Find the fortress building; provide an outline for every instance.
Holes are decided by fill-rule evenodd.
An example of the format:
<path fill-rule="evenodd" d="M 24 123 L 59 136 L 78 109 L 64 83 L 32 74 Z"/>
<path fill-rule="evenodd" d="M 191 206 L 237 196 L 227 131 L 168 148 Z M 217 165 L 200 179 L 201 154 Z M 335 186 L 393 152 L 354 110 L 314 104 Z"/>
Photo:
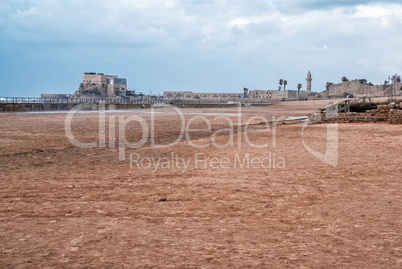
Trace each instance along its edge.
<path fill-rule="evenodd" d="M 83 96 L 104 97 L 110 97 L 114 98 L 118 96 L 126 96 L 127 90 L 127 79 L 111 75 L 107 75 L 100 73 L 86 72 L 83 76 L 83 80 L 78 89 L 74 94 L 76 97 Z"/>

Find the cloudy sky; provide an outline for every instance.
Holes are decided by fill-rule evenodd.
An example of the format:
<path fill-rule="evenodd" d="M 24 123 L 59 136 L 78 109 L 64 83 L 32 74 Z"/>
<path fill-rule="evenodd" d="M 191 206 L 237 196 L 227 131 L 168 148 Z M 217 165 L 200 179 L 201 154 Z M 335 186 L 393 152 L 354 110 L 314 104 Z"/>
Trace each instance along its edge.
<path fill-rule="evenodd" d="M 313 78 L 313 91 L 323 91 L 327 81 L 339 83 L 343 75 L 350 79 L 364 78 L 375 84 L 382 84 L 389 74 L 402 73 L 402 1 L 311 0 L 90 0 L 0 0 L 0 96 L 38 96 L 42 93 L 73 93 L 78 88 L 84 72 L 101 72 L 127 78 L 129 90 L 161 92 L 165 90 L 184 90 L 209 92 L 241 92 L 243 87 L 251 89 L 277 89 L 279 79 L 288 79 L 288 88 L 295 89 L 298 83 L 302 83 L 305 90 L 307 71 L 311 70 Z"/>

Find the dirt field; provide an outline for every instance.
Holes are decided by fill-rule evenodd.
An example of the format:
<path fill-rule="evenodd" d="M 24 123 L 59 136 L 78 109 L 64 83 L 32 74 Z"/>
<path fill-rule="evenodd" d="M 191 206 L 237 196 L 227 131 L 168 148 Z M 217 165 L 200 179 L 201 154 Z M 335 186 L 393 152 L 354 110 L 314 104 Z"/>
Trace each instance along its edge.
<path fill-rule="evenodd" d="M 378 124 L 339 124 L 338 165 L 332 166 L 313 156 L 303 144 L 302 135 L 303 122 L 297 120 L 277 121 L 279 116 L 305 116 L 314 110 L 314 106 L 283 106 L 218 109 L 181 109 L 182 115 L 169 108 L 156 108 L 154 118 L 148 109 L 104 113 L 84 112 L 73 115 L 69 123 L 66 113 L 0 113 L 0 268 L 57 268 L 61 267 L 110 268 L 232 268 L 245 267 L 266 268 L 402 268 L 402 129 L 400 125 Z M 304 143 L 313 150 L 324 153 L 326 148 L 327 129 L 325 125 L 313 125 L 304 128 Z M 77 147 L 77 142 L 96 144 L 85 144 L 88 148 Z M 68 138 L 69 133 L 76 140 L 71 143 Z M 267 148 L 256 148 L 267 143 Z M 135 142 L 139 148 L 130 148 Z M 150 131 L 154 121 L 154 134 Z M 173 145 L 161 148 L 156 145 Z"/>

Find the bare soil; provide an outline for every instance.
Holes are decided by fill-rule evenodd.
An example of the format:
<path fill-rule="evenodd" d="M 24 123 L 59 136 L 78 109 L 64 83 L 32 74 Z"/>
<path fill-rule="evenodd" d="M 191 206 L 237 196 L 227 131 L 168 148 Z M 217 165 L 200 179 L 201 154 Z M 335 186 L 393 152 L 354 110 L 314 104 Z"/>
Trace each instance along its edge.
<path fill-rule="evenodd" d="M 118 267 L 137 268 L 228 268 L 232 267 L 279 268 L 402 268 L 402 129 L 400 125 L 378 124 L 339 124 L 339 164 L 334 168 L 311 155 L 303 144 L 302 135 L 303 122 L 296 120 L 266 124 L 263 118 L 276 121 L 278 116 L 307 116 L 316 106 L 282 106 L 215 109 L 180 109 L 189 128 L 202 130 L 194 131 L 177 142 L 183 128 L 180 116 L 170 108 L 155 108 L 154 133 L 152 133 L 150 109 L 107 112 L 105 128 L 99 125 L 99 113 L 87 112 L 75 114 L 71 122 L 72 133 L 79 142 L 97 142 L 96 148 L 82 148 L 72 144 L 66 136 L 66 113 L 0 113 L 0 268 L 67 267 L 104 268 Z M 311 125 L 304 129 L 304 142 L 316 151 L 326 152 L 327 125 Z M 131 143 L 139 142 L 142 136 L 144 143 L 138 148 L 124 147 L 124 154 L 119 146 L 125 138 Z M 144 127 L 134 120 L 142 119 L 148 130 L 143 136 Z M 152 145 L 152 138 L 156 145 L 175 144 L 161 149 Z M 261 149 L 251 145 L 267 144 L 268 148 Z M 153 161 L 162 160 L 156 169 Z M 189 161 L 187 169 L 182 161 Z M 99 144 L 105 136 L 105 145 Z"/>

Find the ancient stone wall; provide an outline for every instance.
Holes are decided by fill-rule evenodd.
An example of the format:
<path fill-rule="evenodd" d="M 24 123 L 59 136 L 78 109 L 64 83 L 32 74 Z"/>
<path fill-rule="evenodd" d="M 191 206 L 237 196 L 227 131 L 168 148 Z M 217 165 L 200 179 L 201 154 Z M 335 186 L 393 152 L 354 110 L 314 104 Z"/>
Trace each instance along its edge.
<path fill-rule="evenodd" d="M 188 91 L 164 91 L 163 96 L 165 100 L 209 100 L 232 101 L 238 101 L 242 100 L 243 93 L 200 93 Z M 280 100 L 286 98 L 297 98 L 297 91 L 293 90 L 280 91 L 276 90 L 252 90 L 247 95 L 248 99 L 252 99 L 261 101 Z M 301 91 L 301 97 L 306 98 L 307 96 L 306 91 Z"/>
<path fill-rule="evenodd" d="M 388 122 L 392 124 L 402 124 L 402 109 L 391 109 L 388 116 Z"/>
<path fill-rule="evenodd" d="M 332 123 L 366 123 L 387 122 L 393 124 L 402 124 L 402 103 L 395 105 L 378 105 L 376 109 L 368 110 L 364 113 L 360 113 L 352 112 L 332 114 L 327 114 L 320 110 L 314 113 L 309 116 L 309 124 Z"/>
<path fill-rule="evenodd" d="M 171 104 L 171 106 L 182 108 L 216 108 L 220 107 L 221 108 L 238 107 L 238 104 L 183 104 L 173 103 L 175 104 Z"/>
<path fill-rule="evenodd" d="M 242 97 L 243 93 L 199 93 L 188 91 L 163 91 L 163 96 L 165 100 L 174 100 L 172 99 L 179 100 L 230 100 L 237 99 Z"/>
<path fill-rule="evenodd" d="M 347 81 L 337 84 L 333 84 L 329 86 L 328 95 L 337 96 L 342 96 L 346 94 L 364 95 L 375 96 L 385 96 L 385 91 L 389 88 L 391 88 L 391 86 L 383 85 L 374 85 L 368 84 L 359 80 L 355 80 L 351 81 Z"/>

